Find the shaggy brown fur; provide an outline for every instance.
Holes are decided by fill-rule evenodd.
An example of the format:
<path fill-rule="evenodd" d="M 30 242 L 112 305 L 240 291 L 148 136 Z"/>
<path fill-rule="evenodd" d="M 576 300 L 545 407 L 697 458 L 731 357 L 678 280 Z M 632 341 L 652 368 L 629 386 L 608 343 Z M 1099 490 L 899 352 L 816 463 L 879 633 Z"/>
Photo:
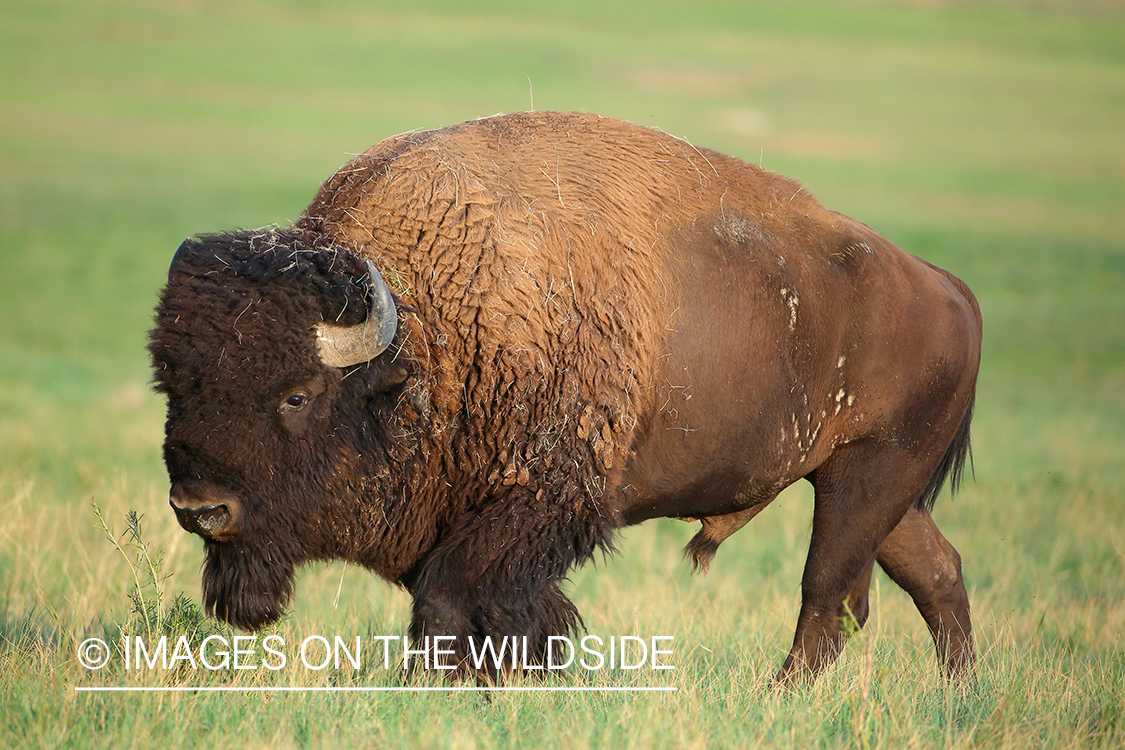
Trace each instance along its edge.
<path fill-rule="evenodd" d="M 415 597 L 412 636 L 444 634 L 465 637 L 527 635 L 541 657 L 548 636 L 577 628 L 580 618 L 557 586 L 570 567 L 611 546 L 614 529 L 660 515 L 701 519 L 704 526 L 687 550 L 705 570 L 718 545 L 802 476 L 816 485 L 816 512 L 796 639 L 779 678 L 789 682 L 827 665 L 842 643 L 841 614 L 866 615 L 866 586 L 876 559 L 917 600 L 950 674 L 972 662 L 970 623 L 958 557 L 929 519 L 928 509 L 948 474 L 957 479 L 965 460 L 980 341 L 979 308 L 961 281 L 905 253 L 857 222 L 825 210 L 795 182 L 666 135 L 617 121 L 580 114 L 523 113 L 389 138 L 336 172 L 292 229 L 214 236 L 186 243 L 172 265 L 151 345 L 159 385 L 170 401 L 165 454 L 180 522 L 208 539 L 204 594 L 210 612 L 238 625 L 255 628 L 277 617 L 290 593 L 293 568 L 306 559 L 343 557 L 407 587 Z M 399 328 L 393 347 L 368 363 L 337 371 L 318 362 L 312 329 L 326 321 L 349 326 L 364 318 L 362 257 L 373 261 L 399 299 Z"/>

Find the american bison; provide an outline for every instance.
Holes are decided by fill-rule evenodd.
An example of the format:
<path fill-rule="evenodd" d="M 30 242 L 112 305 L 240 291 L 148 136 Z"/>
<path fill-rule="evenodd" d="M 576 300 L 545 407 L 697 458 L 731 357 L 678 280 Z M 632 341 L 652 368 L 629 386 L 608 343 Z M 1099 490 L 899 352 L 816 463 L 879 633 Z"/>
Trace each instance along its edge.
<path fill-rule="evenodd" d="M 673 517 L 702 522 L 686 552 L 705 570 L 720 544 L 799 478 L 815 486 L 813 525 L 793 646 L 777 677 L 786 684 L 814 675 L 835 658 L 849 630 L 842 619 L 867 620 L 870 575 L 876 562 L 911 595 L 929 627 L 946 674 L 960 674 L 973 663 L 969 607 L 958 554 L 936 527 L 929 511 L 948 477 L 955 487 L 966 461 L 981 341 L 980 308 L 964 283 L 845 216 L 826 210 L 793 180 L 650 129 L 586 114 L 521 113 L 391 137 L 336 171 L 293 227 L 205 235 L 184 241 L 172 261 L 150 342 L 156 387 L 168 400 L 164 456 L 171 482 L 170 502 L 182 527 L 204 538 L 203 598 L 207 612 L 239 628 L 256 629 L 280 617 L 292 593 L 295 567 L 307 560 L 345 559 L 406 588 L 414 598 L 410 637 L 453 635 L 462 658 L 469 638 L 523 636 L 541 659 L 550 635 L 568 635 L 582 621 L 559 586 L 569 569 L 612 547 L 617 529 L 652 518 Z"/>

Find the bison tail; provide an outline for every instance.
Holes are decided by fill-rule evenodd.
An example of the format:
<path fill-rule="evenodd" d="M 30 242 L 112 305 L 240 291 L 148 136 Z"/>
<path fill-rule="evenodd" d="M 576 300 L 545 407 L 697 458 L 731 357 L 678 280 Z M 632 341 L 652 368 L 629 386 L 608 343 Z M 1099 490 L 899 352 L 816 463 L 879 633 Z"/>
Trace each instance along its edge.
<path fill-rule="evenodd" d="M 972 463 L 970 429 L 976 397 L 975 389 L 957 431 L 938 465 L 929 479 L 916 504 L 919 510 L 931 511 L 947 480 L 950 481 L 951 493 L 957 493 L 962 482 L 965 465 L 968 463 L 975 476 L 975 468 Z"/>

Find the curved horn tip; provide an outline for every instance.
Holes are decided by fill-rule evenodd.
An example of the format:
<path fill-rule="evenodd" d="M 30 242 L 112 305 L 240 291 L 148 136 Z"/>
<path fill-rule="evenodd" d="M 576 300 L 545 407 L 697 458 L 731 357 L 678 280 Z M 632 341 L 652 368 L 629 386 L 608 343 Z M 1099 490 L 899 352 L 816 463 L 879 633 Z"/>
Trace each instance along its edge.
<path fill-rule="evenodd" d="M 192 236 L 183 240 L 177 249 L 169 265 L 168 274 L 170 277 L 179 262 L 185 260 L 195 252 L 199 243 L 197 237 Z"/>

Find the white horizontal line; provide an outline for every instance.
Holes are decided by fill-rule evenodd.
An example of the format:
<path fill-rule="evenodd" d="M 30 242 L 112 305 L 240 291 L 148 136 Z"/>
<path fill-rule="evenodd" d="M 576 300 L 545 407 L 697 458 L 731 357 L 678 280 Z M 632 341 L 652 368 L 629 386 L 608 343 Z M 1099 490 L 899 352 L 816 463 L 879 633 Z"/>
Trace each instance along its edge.
<path fill-rule="evenodd" d="M 105 686 L 81 687 L 75 686 L 74 692 L 413 692 L 417 693 L 424 692 L 675 692 L 679 689 L 674 686 L 646 687 L 569 687 L 499 686 L 495 687 L 455 686 L 436 687 L 322 686 L 299 687 L 291 686 L 264 687 L 210 686 L 178 686 L 156 687 Z"/>

